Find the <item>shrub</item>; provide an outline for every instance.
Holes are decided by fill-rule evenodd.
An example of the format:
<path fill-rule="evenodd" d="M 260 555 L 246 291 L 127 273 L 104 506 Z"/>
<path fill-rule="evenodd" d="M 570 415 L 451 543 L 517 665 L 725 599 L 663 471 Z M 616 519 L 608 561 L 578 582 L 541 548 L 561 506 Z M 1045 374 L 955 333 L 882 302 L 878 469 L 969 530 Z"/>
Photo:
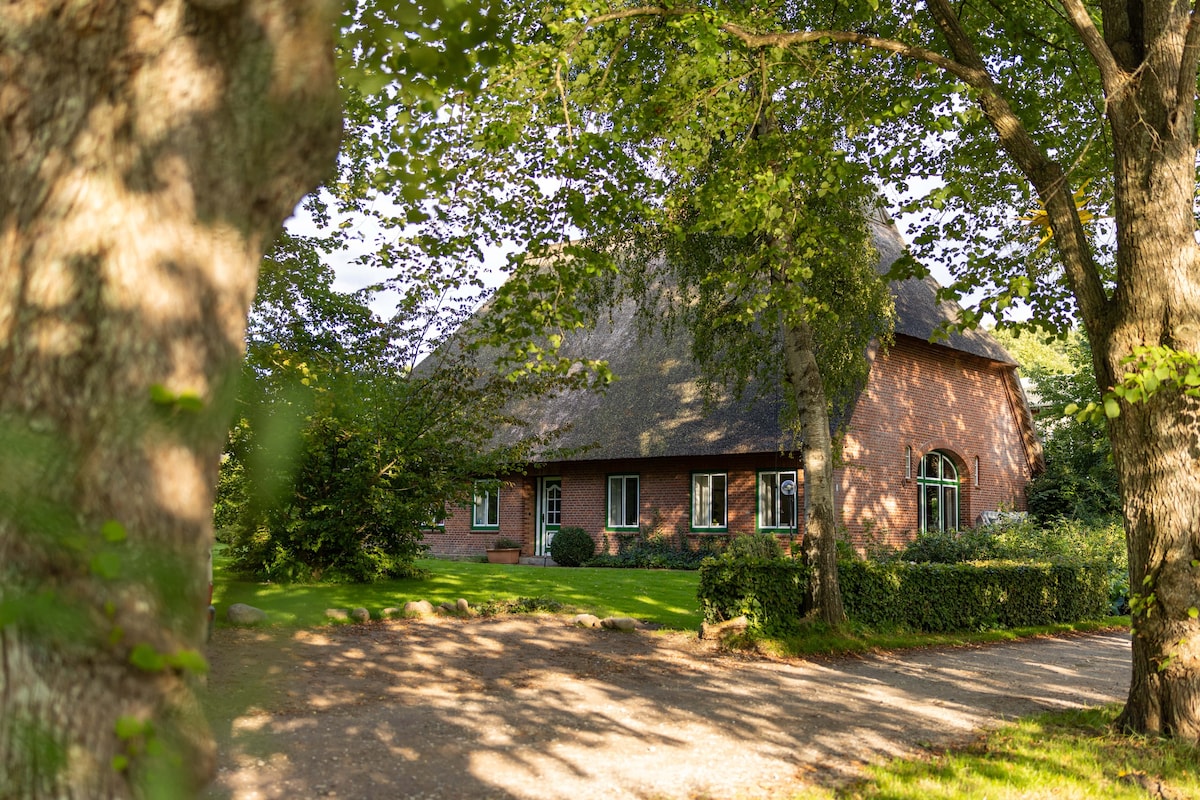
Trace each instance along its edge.
<path fill-rule="evenodd" d="M 515 540 L 507 537 L 500 537 L 495 540 L 492 549 L 519 549 L 522 545 Z"/>
<path fill-rule="evenodd" d="M 785 633 L 795 629 L 799 622 L 806 584 L 805 570 L 801 562 L 788 558 L 777 557 L 771 558 L 729 551 L 716 556 L 705 559 L 700 568 L 698 595 L 705 622 L 717 622 L 745 615 L 754 629 L 774 633 Z"/>
<path fill-rule="evenodd" d="M 783 550 L 774 535 L 768 534 L 740 534 L 732 537 L 726 547 L 725 552 L 732 557 L 758 558 L 771 560 L 783 558 Z"/>
<path fill-rule="evenodd" d="M 649 526 L 635 533 L 617 535 L 617 554 L 602 552 L 587 562 L 588 566 L 627 568 L 681 569 L 692 570 L 698 569 L 704 559 L 723 550 L 727 537 L 723 535 L 705 535 L 700 538 L 695 549 L 691 547 L 685 532 L 681 530 L 669 532 L 659 526 Z"/>
<path fill-rule="evenodd" d="M 550 555 L 557 564 L 568 567 L 577 567 L 591 559 L 595 552 L 595 543 L 591 536 L 584 529 L 576 527 L 562 527 L 555 533 L 550 545 Z"/>
<path fill-rule="evenodd" d="M 1099 618 L 1109 613 L 1107 568 L 1102 564 L 983 562 L 969 564 L 847 562 L 839 564 L 839 579 L 847 614 L 853 619 L 873 627 L 901 626 L 917 630 L 935 632 L 1032 626 Z"/>
<path fill-rule="evenodd" d="M 992 534 L 985 528 L 957 531 L 929 531 L 923 532 L 896 555 L 899 560 L 911 562 L 951 564 L 986 559 L 994 556 Z"/>

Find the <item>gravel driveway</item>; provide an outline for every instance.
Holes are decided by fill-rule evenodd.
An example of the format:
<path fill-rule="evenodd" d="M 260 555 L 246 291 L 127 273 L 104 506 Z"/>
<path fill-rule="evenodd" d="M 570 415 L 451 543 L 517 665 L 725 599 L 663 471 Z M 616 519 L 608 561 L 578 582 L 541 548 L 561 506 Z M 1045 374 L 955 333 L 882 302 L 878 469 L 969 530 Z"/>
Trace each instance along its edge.
<path fill-rule="evenodd" d="M 918 650 L 860 658 L 782 662 L 725 654 L 690 635 L 571 628 L 563 618 L 513 616 L 472 620 L 437 619 L 342 626 L 287 633 L 218 629 L 210 647 L 209 705 L 219 745 L 219 773 L 210 798 L 378 798 L 580 800 L 786 797 L 802 783 L 837 783 L 857 776 L 862 763 L 969 740 L 975 730 L 1039 711 L 1122 701 L 1129 685 L 1129 637 L 1122 633 L 1092 634 L 968 648 Z"/>

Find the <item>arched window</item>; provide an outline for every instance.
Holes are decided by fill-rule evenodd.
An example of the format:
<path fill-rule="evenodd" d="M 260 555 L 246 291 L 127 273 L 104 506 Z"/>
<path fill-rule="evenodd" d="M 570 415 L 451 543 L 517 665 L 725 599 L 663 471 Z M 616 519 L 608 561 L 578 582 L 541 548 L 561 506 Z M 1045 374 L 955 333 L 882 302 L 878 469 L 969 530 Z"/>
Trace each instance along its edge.
<path fill-rule="evenodd" d="M 959 481 L 957 469 L 948 455 L 939 451 L 933 451 L 922 457 L 917 478 L 919 514 L 919 527 L 921 531 L 934 531 L 957 530 L 959 515 Z"/>

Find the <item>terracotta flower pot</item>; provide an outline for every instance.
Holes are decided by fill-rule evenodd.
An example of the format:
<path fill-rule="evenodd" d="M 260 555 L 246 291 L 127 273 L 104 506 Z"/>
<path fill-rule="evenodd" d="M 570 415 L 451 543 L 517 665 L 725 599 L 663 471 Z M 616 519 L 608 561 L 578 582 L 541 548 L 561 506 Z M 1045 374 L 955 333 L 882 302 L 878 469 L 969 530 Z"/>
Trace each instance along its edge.
<path fill-rule="evenodd" d="M 488 548 L 486 551 L 488 562 L 496 564 L 518 564 L 521 552 L 519 548 L 502 548 L 498 549 Z"/>

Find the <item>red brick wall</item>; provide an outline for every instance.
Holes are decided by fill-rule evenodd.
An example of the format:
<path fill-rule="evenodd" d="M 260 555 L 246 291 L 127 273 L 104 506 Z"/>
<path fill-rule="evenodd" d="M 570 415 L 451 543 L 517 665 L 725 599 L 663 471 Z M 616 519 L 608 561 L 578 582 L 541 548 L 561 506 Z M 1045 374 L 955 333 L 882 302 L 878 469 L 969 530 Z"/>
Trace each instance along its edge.
<path fill-rule="evenodd" d="M 887 354 L 876 358 L 868 383 L 857 402 L 843 444 L 843 460 L 834 477 L 841 519 L 856 546 L 864 548 L 870 535 L 897 545 L 913 537 L 917 526 L 917 471 L 921 456 L 932 450 L 943 450 L 956 462 L 960 477 L 960 525 L 971 526 L 983 510 L 1024 509 L 1024 488 L 1031 475 L 1017 414 L 1005 380 L 1006 366 L 900 336 Z M 625 462 L 602 461 L 553 464 L 527 475 L 510 478 L 500 489 L 500 527 L 498 531 L 471 532 L 469 508 L 450 509 L 444 529 L 426 535 L 432 554 L 481 556 L 499 535 L 523 542 L 523 555 L 535 554 L 534 490 L 538 476 L 562 479 L 562 525 L 584 528 L 601 544 L 615 550 L 617 534 L 605 530 L 607 477 L 614 474 L 638 474 L 640 485 L 639 521 L 670 533 L 683 530 L 693 542 L 712 534 L 690 532 L 691 474 L 697 470 L 728 473 L 729 533 L 757 531 L 757 473 L 761 470 L 799 469 L 799 460 L 776 453 L 708 457 L 642 459 Z M 905 447 L 912 447 L 912 478 L 905 478 Z M 797 502 L 803 515 L 803 492 Z M 977 488 L 974 464 L 979 459 Z"/>
<path fill-rule="evenodd" d="M 843 521 L 857 546 L 864 546 L 868 532 L 897 543 L 911 539 L 918 525 L 916 476 L 921 456 L 935 449 L 948 453 L 957 466 L 960 479 L 960 525 L 972 527 L 982 510 L 1025 509 L 1024 489 L 1031 475 L 1018 416 L 1005 381 L 1006 366 L 900 336 L 890 351 L 875 361 L 866 388 L 857 401 L 843 444 L 843 468 L 837 472 L 837 492 Z M 905 447 L 912 447 L 912 478 L 905 477 Z M 978 487 L 974 466 L 978 457 Z"/>
<path fill-rule="evenodd" d="M 537 477 L 559 477 L 562 482 L 562 526 L 580 527 L 589 532 L 601 547 L 607 541 L 610 551 L 616 548 L 618 531 L 606 530 L 607 477 L 618 473 L 639 475 L 639 521 L 643 527 L 651 526 L 673 535 L 681 529 L 694 542 L 712 534 L 690 532 L 691 474 L 697 470 L 727 473 L 728 529 L 729 533 L 754 533 L 757 529 L 757 473 L 761 470 L 798 469 L 797 460 L 780 454 L 720 456 L 708 458 L 658 458 L 621 462 L 605 461 L 553 464 L 524 476 L 508 479 L 500 490 L 500 530 L 484 532 L 470 531 L 470 508 L 451 509 L 443 530 L 426 533 L 432 555 L 483 556 L 485 548 L 501 535 L 523 542 L 523 555 L 533 555 L 535 547 L 534 491 Z"/>

